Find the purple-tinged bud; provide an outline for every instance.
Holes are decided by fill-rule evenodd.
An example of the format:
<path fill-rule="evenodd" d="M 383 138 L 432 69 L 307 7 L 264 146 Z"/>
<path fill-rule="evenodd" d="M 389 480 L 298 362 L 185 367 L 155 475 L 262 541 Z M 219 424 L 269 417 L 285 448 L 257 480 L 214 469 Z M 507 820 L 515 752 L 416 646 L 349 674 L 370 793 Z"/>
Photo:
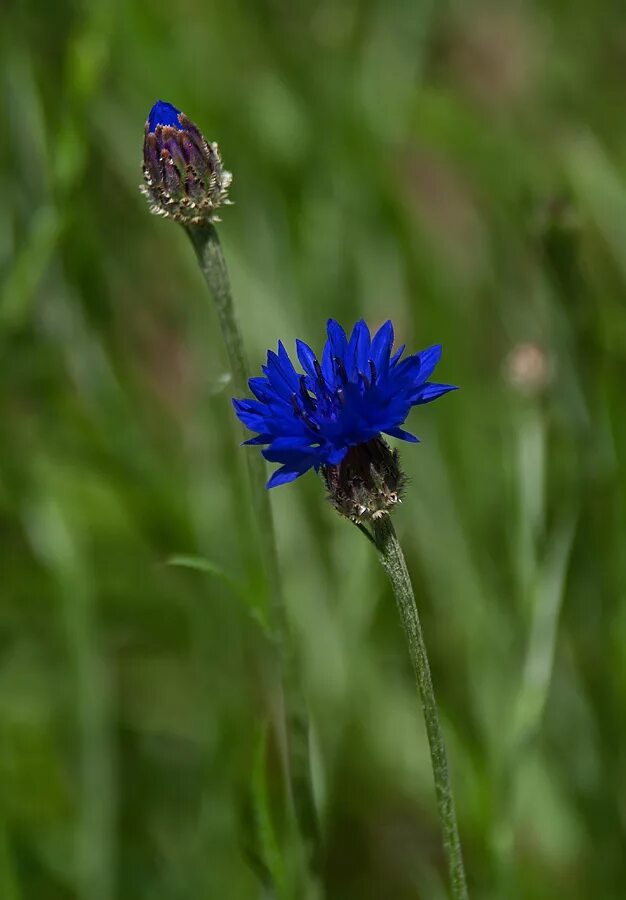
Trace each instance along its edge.
<path fill-rule="evenodd" d="M 323 466 L 322 472 L 328 491 L 328 498 L 339 513 L 357 523 L 375 520 L 388 513 L 400 502 L 406 482 L 406 478 L 399 465 L 399 455 L 397 450 L 392 450 L 382 436 L 350 448 L 340 464 Z"/>
<path fill-rule="evenodd" d="M 157 101 L 151 110 L 145 128 L 143 171 L 145 184 L 141 189 L 150 202 L 151 212 L 174 220 L 187 225 L 199 225 L 217 221 L 216 211 L 220 206 L 229 205 L 228 190 L 233 176 L 223 169 L 217 143 L 209 143 L 191 120 L 171 104 L 164 101 Z"/>
<path fill-rule="evenodd" d="M 176 166 L 168 149 L 164 148 L 161 153 L 162 184 L 163 188 L 167 193 L 169 198 L 174 201 L 182 201 L 185 191 L 180 171 Z"/>

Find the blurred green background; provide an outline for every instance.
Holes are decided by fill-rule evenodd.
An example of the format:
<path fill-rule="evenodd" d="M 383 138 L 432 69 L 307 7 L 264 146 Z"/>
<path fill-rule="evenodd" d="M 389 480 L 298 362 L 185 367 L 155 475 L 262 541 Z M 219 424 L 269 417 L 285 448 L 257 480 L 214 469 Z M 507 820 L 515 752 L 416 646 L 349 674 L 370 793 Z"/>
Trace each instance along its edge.
<path fill-rule="evenodd" d="M 150 214 L 138 190 L 144 120 L 157 97 L 180 106 L 220 147 L 235 184 L 220 227 L 253 369 L 280 336 L 290 348 L 296 335 L 320 348 L 329 314 L 349 326 L 362 314 L 373 328 L 391 316 L 399 342 L 415 349 L 443 342 L 439 376 L 463 390 L 411 415 L 423 444 L 401 449 L 411 488 L 395 519 L 416 587 L 445 726 L 472 898 L 623 898 L 626 880 L 626 416 L 626 13 L 612 0 L 489 3 L 394 0 L 182 0 L 177 4 L 139 0 L 5 0 L 0 11 L 0 597 L 0 900 L 244 900 L 263 896 L 250 858 L 250 784 L 258 786 L 264 676 L 273 654 L 259 624 L 265 593 L 254 547 L 244 469 L 217 322 L 184 232 Z M 323 485 L 311 475 L 273 493 L 294 653 L 311 717 L 312 764 L 322 840 L 315 874 L 298 896 L 334 900 L 441 900 L 445 881 L 424 730 L 393 600 L 371 547 L 325 503 Z M 206 559 L 205 571 L 167 565 L 176 553 Z M 289 870 L 291 849 L 280 845 L 277 858 Z"/>

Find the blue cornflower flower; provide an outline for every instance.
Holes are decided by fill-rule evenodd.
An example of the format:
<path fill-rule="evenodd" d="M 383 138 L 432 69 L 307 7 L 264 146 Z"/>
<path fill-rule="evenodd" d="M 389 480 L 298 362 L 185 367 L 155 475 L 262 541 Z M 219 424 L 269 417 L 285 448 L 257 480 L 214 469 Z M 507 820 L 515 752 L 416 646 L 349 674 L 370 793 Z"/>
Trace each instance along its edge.
<path fill-rule="evenodd" d="M 270 488 L 292 481 L 311 469 L 322 471 L 336 506 L 351 518 L 367 517 L 383 511 L 396 502 L 404 479 L 397 466 L 397 453 L 390 451 L 382 434 L 416 443 L 419 439 L 401 427 L 411 408 L 434 400 L 456 387 L 428 381 L 441 357 L 441 347 L 437 345 L 403 359 L 404 346 L 393 352 L 394 335 L 392 323 L 387 321 L 372 338 L 364 320 L 357 322 L 349 339 L 341 326 L 331 318 L 327 324 L 328 337 L 320 361 L 309 346 L 301 340 L 296 341 L 297 355 L 304 374 L 296 371 L 282 343 L 278 342 L 278 353 L 269 350 L 263 376 L 249 379 L 249 386 L 256 399 L 233 399 L 233 405 L 240 420 L 258 435 L 245 442 L 249 444 L 268 445 L 261 451 L 267 460 L 282 464 L 266 485 Z"/>
<path fill-rule="evenodd" d="M 159 99 L 152 108 L 145 126 L 143 173 L 145 185 L 140 189 L 149 199 L 153 213 L 170 218 L 187 225 L 203 225 L 217 220 L 215 210 L 230 202 L 227 196 L 232 177 L 222 166 L 218 145 L 213 142 L 208 142 L 198 128 L 184 113 L 168 102 Z"/>

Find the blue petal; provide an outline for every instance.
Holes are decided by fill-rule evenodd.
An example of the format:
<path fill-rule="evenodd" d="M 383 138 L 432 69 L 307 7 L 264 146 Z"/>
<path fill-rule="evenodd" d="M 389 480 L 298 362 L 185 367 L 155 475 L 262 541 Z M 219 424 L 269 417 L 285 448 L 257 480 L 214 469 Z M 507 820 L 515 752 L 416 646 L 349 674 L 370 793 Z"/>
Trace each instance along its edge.
<path fill-rule="evenodd" d="M 415 443 L 419 442 L 419 438 L 411 433 L 397 426 L 385 429 L 385 433 L 389 435 L 408 442 Z"/>
<path fill-rule="evenodd" d="M 418 354 L 421 364 L 419 375 L 419 382 L 427 381 L 432 374 L 441 357 L 442 351 L 441 345 L 437 344 L 423 351 Z"/>
<path fill-rule="evenodd" d="M 432 401 L 448 392 L 459 389 L 453 385 L 443 384 L 431 382 L 419 387 L 415 394 L 415 399 L 412 399 L 412 405 L 421 405 Z"/>
<path fill-rule="evenodd" d="M 271 443 L 273 439 L 273 434 L 263 433 L 250 438 L 242 443 L 245 445 L 258 445 L 267 444 Z"/>
<path fill-rule="evenodd" d="M 279 462 L 285 464 L 293 464 L 305 461 L 315 455 L 310 445 L 310 441 L 304 438 L 289 436 L 275 438 L 272 442 L 271 445 L 262 451 L 263 456 L 269 461 L 274 462 Z"/>
<path fill-rule="evenodd" d="M 269 489 L 293 481 L 305 473 L 312 466 L 310 465 L 303 469 L 290 467 L 285 465 L 274 472 L 266 484 L 266 488 Z"/>
<path fill-rule="evenodd" d="M 148 126 L 149 132 L 154 132 L 158 125 L 165 126 L 170 126 L 181 130 L 181 124 L 178 117 L 182 112 L 170 103 L 159 99 L 153 106 L 149 113 L 148 122 Z"/>
<path fill-rule="evenodd" d="M 267 365 L 262 368 L 278 395 L 284 399 L 290 401 L 292 394 L 298 391 L 298 381 L 292 365 L 292 371 L 285 370 L 277 354 L 269 350 L 267 356 Z"/>
<path fill-rule="evenodd" d="M 256 401 L 241 401 L 233 398 L 232 402 L 237 415 L 244 425 L 254 431 L 265 432 L 267 425 L 266 417 L 253 412 L 246 407 L 246 403 L 251 403 Z"/>
<path fill-rule="evenodd" d="M 243 399 L 234 401 L 237 405 L 236 408 L 246 412 L 255 413 L 259 415 L 265 416 L 267 412 L 267 406 L 258 400 L 247 398 Z"/>
<path fill-rule="evenodd" d="M 355 325 L 352 332 L 344 360 L 349 379 L 356 382 L 358 378 L 359 366 L 359 350 L 362 345 L 367 344 L 367 351 L 369 355 L 370 338 L 369 331 L 365 322 L 361 318 Z"/>
<path fill-rule="evenodd" d="M 391 358 L 390 363 L 390 367 L 395 366 L 400 359 L 407 345 L 403 344 L 396 351 Z"/>
<path fill-rule="evenodd" d="M 348 343 L 345 332 L 340 324 L 334 319 L 327 320 L 327 340 L 323 349 L 321 364 L 322 371 L 326 384 L 332 389 L 337 386 L 336 372 L 334 362 L 335 357 L 344 360 Z"/>
<path fill-rule="evenodd" d="M 407 357 L 393 369 L 392 375 L 390 376 L 393 380 L 397 387 L 413 388 L 419 383 L 421 383 L 420 375 L 422 367 L 422 361 L 419 354 L 414 354 Z"/>
<path fill-rule="evenodd" d="M 441 345 L 436 345 L 426 350 L 412 355 L 406 358 L 394 368 L 394 378 L 401 379 L 410 382 L 416 387 L 424 383 L 432 373 L 440 358 L 441 354 Z"/>
<path fill-rule="evenodd" d="M 326 384 L 332 387 L 335 383 L 335 372 L 333 362 L 333 349 L 330 340 L 327 340 L 323 349 L 321 361 L 321 370 Z M 323 386 L 323 392 L 325 391 L 325 387 Z"/>
<path fill-rule="evenodd" d="M 369 378 L 369 363 L 371 344 L 371 338 L 368 326 L 364 320 L 360 320 L 355 326 L 353 334 L 356 334 L 355 354 L 356 376 L 360 373 L 366 374 Z"/>
<path fill-rule="evenodd" d="M 348 344 L 347 338 L 344 330 L 340 324 L 334 319 L 327 320 L 327 329 L 328 341 L 332 355 L 340 358 L 344 360 Z"/>
<path fill-rule="evenodd" d="M 304 372 L 312 378 L 315 379 L 316 375 L 314 363 L 316 359 L 315 354 L 309 345 L 298 339 L 296 342 L 297 355 Z"/>
<path fill-rule="evenodd" d="M 372 340 L 371 345 L 371 358 L 374 363 L 377 373 L 387 370 L 392 346 L 393 346 L 394 334 L 392 322 L 388 320 L 379 329 Z"/>
<path fill-rule="evenodd" d="M 299 375 L 297 374 L 292 362 L 284 346 L 280 340 L 278 343 L 278 355 L 283 373 L 290 383 L 297 386 L 299 382 Z"/>
<path fill-rule="evenodd" d="M 249 388 L 259 401 L 265 401 L 276 396 L 270 384 L 266 378 L 261 376 L 250 377 L 248 381 Z"/>

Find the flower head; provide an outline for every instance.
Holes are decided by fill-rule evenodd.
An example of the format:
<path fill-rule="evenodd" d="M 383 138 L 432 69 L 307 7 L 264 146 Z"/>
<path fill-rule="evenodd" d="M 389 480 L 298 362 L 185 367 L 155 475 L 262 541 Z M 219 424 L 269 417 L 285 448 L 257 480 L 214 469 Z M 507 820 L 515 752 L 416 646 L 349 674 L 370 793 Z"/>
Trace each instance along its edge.
<path fill-rule="evenodd" d="M 238 417 L 249 429 L 259 433 L 245 443 L 267 445 L 262 452 L 267 460 L 282 464 L 269 480 L 268 488 L 294 480 L 310 469 L 322 470 L 331 494 L 335 495 L 340 487 L 343 494 L 356 477 L 361 487 L 370 481 L 375 485 L 377 475 L 386 470 L 383 495 L 377 490 L 378 499 L 370 505 L 354 501 L 354 508 L 365 505 L 362 516 L 382 511 L 397 501 L 403 478 L 397 467 L 397 455 L 390 451 L 381 434 L 413 442 L 419 438 L 401 428 L 411 408 L 432 401 L 455 387 L 429 381 L 442 352 L 439 345 L 403 358 L 404 346 L 392 353 L 394 338 L 392 322 L 386 322 L 373 337 L 364 321 L 357 322 L 349 339 L 341 326 L 331 318 L 327 324 L 328 337 L 320 361 L 309 346 L 300 340 L 296 342 L 297 355 L 304 374 L 297 373 L 281 341 L 277 353 L 269 350 L 263 376 L 250 379 L 249 386 L 256 399 L 234 399 L 233 403 Z"/>
<path fill-rule="evenodd" d="M 150 202 L 153 213 L 173 219 L 184 224 L 196 225 L 216 221 L 215 210 L 229 203 L 227 195 L 232 178 L 231 174 L 223 169 L 217 143 L 208 142 L 194 123 L 170 103 L 160 100 L 153 105 L 145 126 L 143 172 L 145 185 L 140 188 Z"/>

